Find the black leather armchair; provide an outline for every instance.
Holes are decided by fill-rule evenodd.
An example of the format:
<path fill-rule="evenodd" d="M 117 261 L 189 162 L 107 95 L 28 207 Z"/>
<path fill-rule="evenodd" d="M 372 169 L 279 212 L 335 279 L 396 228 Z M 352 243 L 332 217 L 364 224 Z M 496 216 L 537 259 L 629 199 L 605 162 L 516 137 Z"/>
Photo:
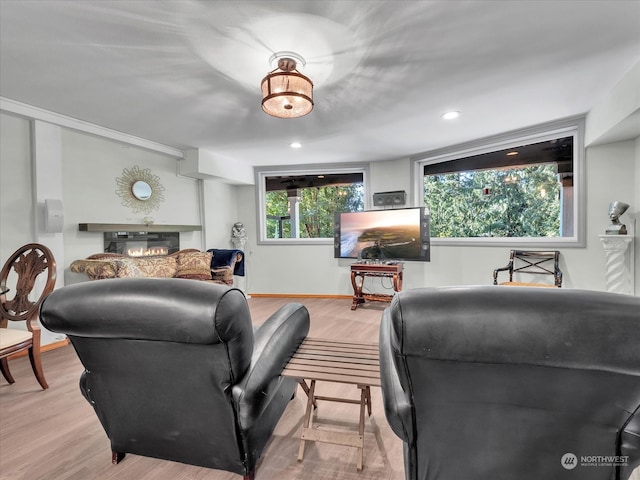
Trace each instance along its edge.
<path fill-rule="evenodd" d="M 404 442 L 406 479 L 415 480 L 552 480 L 626 480 L 640 461 L 640 298 L 604 292 L 534 288 L 500 289 L 491 286 L 418 289 L 400 292 L 383 314 L 380 333 L 380 366 L 385 413 L 393 430 Z"/>
<path fill-rule="evenodd" d="M 67 334 L 85 368 L 80 380 L 81 392 L 93 407 L 110 440 L 114 464 L 130 453 L 229 471 L 254 479 L 256 463 L 296 388 L 296 380 L 279 376 L 289 358 L 309 332 L 309 314 L 301 304 L 288 304 L 276 312 L 254 332 L 246 299 L 240 290 L 210 283 L 178 279 L 130 278 L 76 284 L 54 291 L 45 301 L 40 310 L 42 323 L 50 330 Z"/>

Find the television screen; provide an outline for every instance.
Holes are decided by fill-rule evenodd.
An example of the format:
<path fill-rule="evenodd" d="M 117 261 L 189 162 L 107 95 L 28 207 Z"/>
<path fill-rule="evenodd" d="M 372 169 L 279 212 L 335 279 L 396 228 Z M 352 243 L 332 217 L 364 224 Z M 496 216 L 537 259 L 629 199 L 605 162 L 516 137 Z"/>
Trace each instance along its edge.
<path fill-rule="evenodd" d="M 378 260 L 382 261 L 401 260 L 430 261 L 429 212 L 423 207 L 414 208 L 337 213 L 335 219 L 334 254 L 335 258 L 355 258 L 365 260 Z"/>

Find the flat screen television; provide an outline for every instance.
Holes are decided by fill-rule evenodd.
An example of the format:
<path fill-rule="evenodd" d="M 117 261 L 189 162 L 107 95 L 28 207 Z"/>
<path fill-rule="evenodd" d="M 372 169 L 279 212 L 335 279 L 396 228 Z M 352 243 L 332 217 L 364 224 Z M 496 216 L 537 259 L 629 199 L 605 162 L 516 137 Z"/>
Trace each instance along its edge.
<path fill-rule="evenodd" d="M 430 261 L 430 242 L 429 225 L 430 221 L 428 209 L 421 207 L 410 208 L 336 213 L 334 228 L 334 257 L 379 261 Z"/>

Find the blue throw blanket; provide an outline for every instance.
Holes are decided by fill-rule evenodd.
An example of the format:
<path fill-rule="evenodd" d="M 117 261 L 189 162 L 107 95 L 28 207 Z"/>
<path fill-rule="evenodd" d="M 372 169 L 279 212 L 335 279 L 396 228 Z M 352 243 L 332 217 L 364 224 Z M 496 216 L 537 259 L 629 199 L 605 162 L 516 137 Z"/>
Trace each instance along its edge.
<path fill-rule="evenodd" d="M 226 249 L 210 249 L 206 251 L 212 253 L 211 268 L 217 268 L 226 266 L 230 266 L 233 260 L 238 253 L 242 254 L 242 260 L 235 263 L 233 275 L 244 276 L 245 274 L 245 269 L 244 254 L 242 250 Z"/>

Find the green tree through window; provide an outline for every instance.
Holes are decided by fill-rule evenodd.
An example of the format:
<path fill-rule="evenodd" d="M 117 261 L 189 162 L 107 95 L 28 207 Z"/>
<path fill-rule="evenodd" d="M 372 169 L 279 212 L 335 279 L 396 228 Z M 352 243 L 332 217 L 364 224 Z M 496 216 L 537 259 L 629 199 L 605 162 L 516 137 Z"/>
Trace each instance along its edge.
<path fill-rule="evenodd" d="M 538 164 L 524 167 L 463 171 L 424 176 L 424 203 L 429 207 L 431 216 L 431 237 L 561 237 L 560 211 L 561 205 L 561 189 L 556 164 Z"/>
<path fill-rule="evenodd" d="M 302 188 L 298 189 L 299 197 L 299 226 L 300 238 L 332 238 L 334 230 L 334 216 L 336 212 L 347 212 L 364 210 L 364 190 L 362 182 L 358 183 Z M 291 238 L 291 219 L 287 190 L 267 191 L 265 197 L 267 238 Z"/>
<path fill-rule="evenodd" d="M 485 139 L 482 143 L 469 144 L 428 153 L 416 158 L 418 167 L 422 172 L 423 203 L 430 210 L 432 239 L 452 239 L 451 244 L 463 244 L 467 238 L 471 244 L 482 244 L 501 243 L 514 244 L 521 239 L 530 244 L 567 244 L 579 243 L 582 230 L 579 224 L 581 206 L 582 164 L 580 152 L 582 124 L 575 125 L 569 121 L 554 125 L 555 131 L 543 126 L 519 131 L 510 138 L 503 136 Z"/>

